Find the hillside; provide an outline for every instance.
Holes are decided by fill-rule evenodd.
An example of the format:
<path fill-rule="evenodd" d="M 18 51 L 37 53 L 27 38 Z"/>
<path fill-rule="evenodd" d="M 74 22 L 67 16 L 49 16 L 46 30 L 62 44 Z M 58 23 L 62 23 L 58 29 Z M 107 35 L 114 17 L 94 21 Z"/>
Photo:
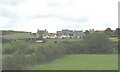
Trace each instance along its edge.
<path fill-rule="evenodd" d="M 4 38 L 9 39 L 18 39 L 29 38 L 31 34 L 32 33 L 14 33 L 16 34 L 11 34 L 3 35 Z"/>

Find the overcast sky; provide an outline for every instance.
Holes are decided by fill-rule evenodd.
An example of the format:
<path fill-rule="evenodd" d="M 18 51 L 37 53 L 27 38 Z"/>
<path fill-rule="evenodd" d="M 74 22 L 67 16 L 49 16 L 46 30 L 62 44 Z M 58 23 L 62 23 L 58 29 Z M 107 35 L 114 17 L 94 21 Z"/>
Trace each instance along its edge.
<path fill-rule="evenodd" d="M 79 30 L 93 29 L 98 30 L 103 30 L 109 27 L 113 29 L 116 29 L 118 26 L 118 1 L 120 0 L 0 0 L 0 30 L 12 30 L 27 31 L 36 32 L 38 28 L 39 29 L 46 29 L 50 32 L 55 32 L 58 30 L 66 29 Z"/>

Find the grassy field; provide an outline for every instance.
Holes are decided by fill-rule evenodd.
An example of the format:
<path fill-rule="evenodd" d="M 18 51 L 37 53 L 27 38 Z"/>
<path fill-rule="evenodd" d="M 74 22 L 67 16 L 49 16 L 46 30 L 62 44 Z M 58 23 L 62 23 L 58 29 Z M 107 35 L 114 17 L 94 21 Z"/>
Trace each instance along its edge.
<path fill-rule="evenodd" d="M 120 41 L 120 39 L 116 38 L 118 37 L 114 37 L 112 38 L 108 38 L 114 42 L 118 42 L 119 39 Z"/>
<path fill-rule="evenodd" d="M 2 48 L 2 43 L 0 43 L 0 48 Z"/>
<path fill-rule="evenodd" d="M 11 34 L 2 36 L 5 37 L 7 39 L 19 39 L 26 38 L 30 37 L 30 33 L 18 33 L 14 34 Z"/>
<path fill-rule="evenodd" d="M 0 61 L 2 57 L 2 43 L 0 43 Z"/>
<path fill-rule="evenodd" d="M 48 47 L 50 45 L 57 45 L 58 44 L 62 41 L 70 41 L 68 42 L 77 41 L 82 41 L 82 39 L 46 39 L 46 43 L 32 43 L 28 46 L 31 48 L 46 47 Z M 57 41 L 57 43 L 54 42 Z"/>
<path fill-rule="evenodd" d="M 117 70 L 118 68 L 118 56 L 116 55 L 96 55 L 92 54 L 94 55 L 86 54 L 76 54 L 78 55 L 72 54 L 74 55 L 67 55 L 62 58 L 55 60 L 47 64 L 40 65 L 32 67 L 28 68 L 30 69 L 35 70 Z"/>

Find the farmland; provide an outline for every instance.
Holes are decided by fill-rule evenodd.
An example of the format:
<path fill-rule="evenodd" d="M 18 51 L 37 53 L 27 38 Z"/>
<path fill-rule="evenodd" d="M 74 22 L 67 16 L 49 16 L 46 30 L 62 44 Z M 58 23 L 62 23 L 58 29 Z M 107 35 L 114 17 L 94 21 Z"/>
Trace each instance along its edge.
<path fill-rule="evenodd" d="M 4 35 L 3 37 L 7 39 L 21 39 L 30 37 L 30 33 L 14 33 L 16 34 L 12 34 Z"/>
<path fill-rule="evenodd" d="M 47 64 L 40 65 L 32 67 L 28 68 L 30 69 L 37 70 L 117 70 L 118 68 L 118 56 L 113 54 L 113 55 L 111 54 L 107 55 L 103 55 L 87 54 L 74 54 L 72 55 L 67 55 L 59 59 L 53 61 Z"/>

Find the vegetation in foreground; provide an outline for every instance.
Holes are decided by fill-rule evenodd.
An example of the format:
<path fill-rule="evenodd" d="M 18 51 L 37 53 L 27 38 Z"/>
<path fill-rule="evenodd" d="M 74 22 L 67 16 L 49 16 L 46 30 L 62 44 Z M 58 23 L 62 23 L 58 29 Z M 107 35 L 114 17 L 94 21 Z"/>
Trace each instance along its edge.
<path fill-rule="evenodd" d="M 22 41 L 20 40 L 13 42 L 10 43 L 12 44 L 7 44 L 10 46 L 3 47 L 3 54 L 6 55 L 10 55 L 12 56 L 7 56 L 3 58 L 3 69 L 8 69 L 17 70 L 26 69 L 27 66 L 44 65 L 42 64 L 48 63 L 56 59 L 63 57 L 64 55 L 77 54 L 110 54 L 117 53 L 117 49 L 118 48 L 114 47 L 114 43 L 110 40 L 108 36 L 102 33 L 91 33 L 93 34 L 88 34 L 88 35 L 84 37 L 82 41 L 60 41 L 59 43 L 57 42 L 52 43 L 50 41 L 49 44 L 50 45 L 44 46 L 39 45 L 37 48 L 29 48 L 29 45 L 31 45 L 31 43 L 29 43 L 23 40 Z M 95 61 L 95 60 L 96 59 L 92 60 Z M 44 42 L 43 44 L 45 44 Z"/>
<path fill-rule="evenodd" d="M 118 58 L 117 56 L 119 55 L 115 54 L 109 54 L 105 55 L 101 54 L 102 55 L 90 54 L 73 54 L 71 55 L 67 55 L 63 57 L 53 61 L 47 64 L 39 65 L 28 68 L 28 69 L 37 70 L 118 70 Z"/>

